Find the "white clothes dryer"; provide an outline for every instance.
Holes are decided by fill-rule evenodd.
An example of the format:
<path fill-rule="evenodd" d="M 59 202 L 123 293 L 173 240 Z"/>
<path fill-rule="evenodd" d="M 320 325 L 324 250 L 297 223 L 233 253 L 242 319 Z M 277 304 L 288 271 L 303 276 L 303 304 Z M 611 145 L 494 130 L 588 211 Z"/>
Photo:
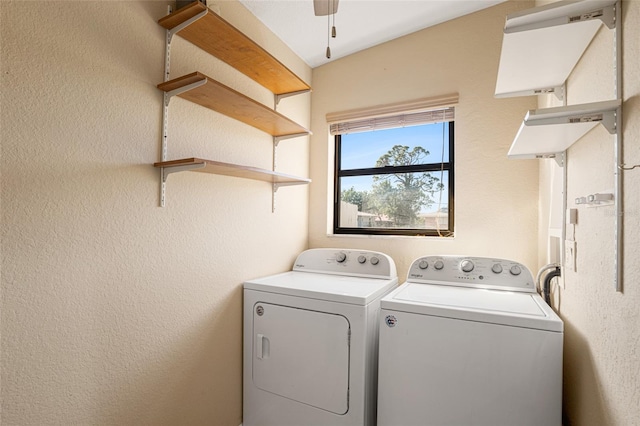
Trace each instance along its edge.
<path fill-rule="evenodd" d="M 562 374 L 563 322 L 537 293 L 531 272 L 521 264 L 509 260 L 474 257 L 445 256 L 425 256 L 414 261 L 408 273 L 407 281 L 381 300 L 378 405 L 378 426 L 560 426 L 562 406 Z"/>
<path fill-rule="evenodd" d="M 297 258 L 292 271 L 244 282 L 243 426 L 271 425 L 276 426 L 312 426 L 375 425 L 376 398 L 378 319 L 380 299 L 396 287 L 398 282 L 395 264 L 390 257 L 382 253 L 362 250 L 314 249 L 302 252 Z"/>

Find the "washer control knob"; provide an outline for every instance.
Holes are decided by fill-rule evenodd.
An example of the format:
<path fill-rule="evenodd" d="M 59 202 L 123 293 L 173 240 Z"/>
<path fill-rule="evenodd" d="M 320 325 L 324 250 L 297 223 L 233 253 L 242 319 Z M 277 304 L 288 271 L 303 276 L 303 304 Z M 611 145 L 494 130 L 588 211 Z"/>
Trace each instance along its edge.
<path fill-rule="evenodd" d="M 464 260 L 460 263 L 460 267 L 462 271 L 467 273 L 473 271 L 474 267 L 474 265 L 472 261 L 470 260 Z"/>
<path fill-rule="evenodd" d="M 373 265 L 377 265 L 380 261 L 378 257 L 373 256 L 372 258 L 371 256 L 370 263 Z"/>
<path fill-rule="evenodd" d="M 498 274 L 502 273 L 503 269 L 501 265 L 502 264 L 497 263 L 492 266 L 492 272 Z"/>
<path fill-rule="evenodd" d="M 367 260 L 365 256 L 364 255 L 360 255 L 357 260 L 358 260 L 359 263 L 362 264 L 366 263 Z"/>
<path fill-rule="evenodd" d="M 442 270 L 444 267 L 444 262 L 441 260 L 436 260 L 434 264 L 434 268 L 437 270 Z"/>
<path fill-rule="evenodd" d="M 428 268 L 428 262 L 425 260 L 421 260 L 418 264 L 419 268 L 424 270 Z"/>
<path fill-rule="evenodd" d="M 510 273 L 515 276 L 519 275 L 521 273 L 521 269 L 520 266 L 516 265 L 513 265 L 510 269 Z"/>
<path fill-rule="evenodd" d="M 347 257 L 345 253 L 343 252 L 341 252 L 336 255 L 336 261 L 339 263 L 344 263 Z"/>

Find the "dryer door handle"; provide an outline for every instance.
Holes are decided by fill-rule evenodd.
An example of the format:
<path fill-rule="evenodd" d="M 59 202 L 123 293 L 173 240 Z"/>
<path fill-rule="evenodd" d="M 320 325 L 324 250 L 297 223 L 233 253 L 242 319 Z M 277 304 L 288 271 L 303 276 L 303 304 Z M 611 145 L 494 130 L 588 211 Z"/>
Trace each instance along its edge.
<path fill-rule="evenodd" d="M 270 348 L 270 344 L 269 340 L 265 335 L 261 334 L 256 334 L 256 355 L 258 359 L 265 359 L 269 358 Z"/>

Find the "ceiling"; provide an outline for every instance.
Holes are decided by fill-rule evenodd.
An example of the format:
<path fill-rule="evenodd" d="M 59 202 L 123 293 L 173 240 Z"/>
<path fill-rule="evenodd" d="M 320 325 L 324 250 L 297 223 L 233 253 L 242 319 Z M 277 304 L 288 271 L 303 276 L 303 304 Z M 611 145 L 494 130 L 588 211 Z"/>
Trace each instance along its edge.
<path fill-rule="evenodd" d="M 313 0 L 238 0 L 246 7 L 312 68 L 407 34 L 501 3 L 506 0 L 340 0 L 335 18 L 337 37 L 330 39 L 331 59 L 325 58 L 328 35 L 328 16 L 314 16 Z"/>

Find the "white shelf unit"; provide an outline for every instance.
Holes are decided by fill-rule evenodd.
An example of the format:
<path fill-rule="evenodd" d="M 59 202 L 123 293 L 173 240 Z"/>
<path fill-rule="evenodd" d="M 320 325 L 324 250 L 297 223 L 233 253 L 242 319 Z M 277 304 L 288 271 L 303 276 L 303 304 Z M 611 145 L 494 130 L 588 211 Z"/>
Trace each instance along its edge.
<path fill-rule="evenodd" d="M 508 153 L 509 158 L 554 158 L 560 166 L 564 166 L 567 149 L 595 126 L 602 123 L 608 131 L 614 135 L 614 161 L 616 165 L 614 183 L 615 227 L 615 291 L 622 291 L 623 214 L 622 201 L 623 193 L 622 126 L 622 62 L 621 0 L 567 0 L 508 15 L 506 20 L 495 94 L 499 98 L 553 93 L 565 103 L 564 107 L 528 111 Z M 566 81 L 592 40 L 603 25 L 614 31 L 614 100 L 580 105 L 566 106 Z M 563 211 L 566 215 L 566 169 L 564 169 Z M 562 244 L 567 230 L 563 227 Z"/>
<path fill-rule="evenodd" d="M 508 15 L 506 20 L 495 94 L 499 98 L 553 93 L 563 100 L 566 81 L 595 35 L 603 25 L 616 32 L 615 62 L 616 78 L 616 99 L 621 95 L 621 39 L 617 24 L 620 20 L 620 2 L 615 0 L 583 0 L 579 1 L 562 1 Z M 562 167 L 564 158 L 560 154 L 599 123 L 603 123 L 609 132 L 616 135 L 618 146 L 621 141 L 621 100 L 528 111 L 508 153 L 509 158 L 555 158 Z M 558 118 L 565 115 L 565 125 L 559 126 Z"/>
<path fill-rule="evenodd" d="M 621 105 L 621 100 L 607 101 L 587 104 L 532 110 L 528 111 L 508 153 L 508 157 L 514 159 L 556 158 L 565 151 L 574 143 L 596 126 L 602 124 L 609 133 L 616 134 L 616 114 Z"/>
<path fill-rule="evenodd" d="M 563 94 L 563 87 L 568 77 L 603 23 L 611 29 L 616 28 L 615 10 L 616 0 L 585 0 L 581 1 L 562 1 L 508 15 L 506 20 L 499 68 L 495 92 L 496 97 L 507 97 L 554 93 L 562 100 Z"/>

